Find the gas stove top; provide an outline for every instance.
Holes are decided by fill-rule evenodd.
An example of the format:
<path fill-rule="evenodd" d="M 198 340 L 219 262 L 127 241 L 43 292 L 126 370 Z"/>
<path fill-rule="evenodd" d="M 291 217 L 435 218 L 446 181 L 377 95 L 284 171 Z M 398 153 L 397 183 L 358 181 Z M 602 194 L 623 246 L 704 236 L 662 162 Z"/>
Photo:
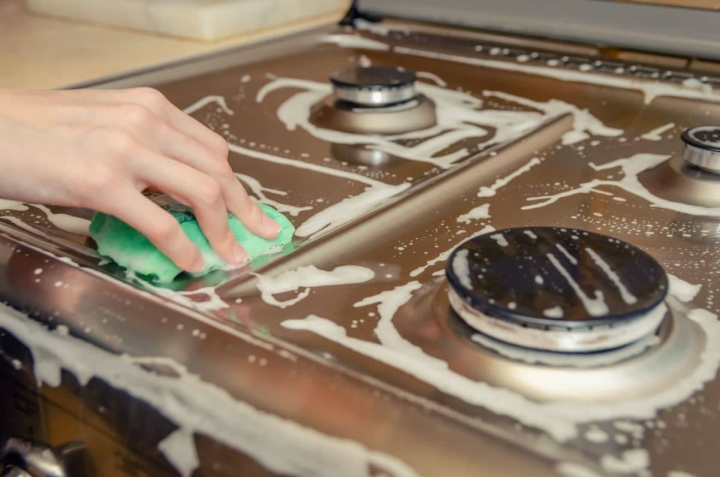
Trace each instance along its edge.
<path fill-rule="evenodd" d="M 718 134 L 720 99 L 711 89 L 719 78 L 606 59 L 595 48 L 540 43 L 409 23 L 359 23 L 334 27 L 98 84 L 101 88 L 150 85 L 229 141 L 233 169 L 251 194 L 286 214 L 298 229 L 292 246 L 244 267 L 157 287 L 101 259 L 83 230 L 91 212 L 4 202 L 1 217 L 4 272 L 0 288 L 9 305 L 30 314 L 45 326 L 8 311 L 0 319 L 0 350 L 10 363 L 2 376 L 22 393 L 39 377 L 43 401 L 67 410 L 87 433 L 93 428 L 122 448 L 86 442 L 91 454 L 124 455 L 116 469 L 99 475 L 133 475 L 125 467 L 153 469 L 150 475 L 230 474 L 363 475 L 477 475 L 481 467 L 493 475 L 599 475 L 712 476 L 720 463 L 712 449 L 719 436 L 720 352 L 716 264 L 720 260 Z M 14 414 L 9 437 L 44 438 L 54 445 L 83 433 L 34 431 Z"/>

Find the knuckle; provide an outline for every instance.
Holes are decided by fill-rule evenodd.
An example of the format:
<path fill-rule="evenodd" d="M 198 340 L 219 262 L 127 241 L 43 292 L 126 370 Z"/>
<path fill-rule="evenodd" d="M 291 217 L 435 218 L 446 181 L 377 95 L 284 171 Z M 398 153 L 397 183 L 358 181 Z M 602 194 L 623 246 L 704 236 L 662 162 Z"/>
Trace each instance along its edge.
<path fill-rule="evenodd" d="M 147 232 L 155 241 L 162 243 L 166 243 L 172 240 L 181 230 L 176 220 L 170 216 L 157 221 L 153 224 L 152 229 Z"/>
<path fill-rule="evenodd" d="M 228 158 L 229 152 L 229 146 L 226 140 L 221 136 L 215 132 L 212 132 L 211 137 L 213 151 L 214 151 L 224 160 Z"/>
<path fill-rule="evenodd" d="M 237 181 L 234 171 L 228 162 L 223 161 L 218 163 L 214 167 L 215 171 L 213 175 L 221 180 L 228 181 Z"/>
<path fill-rule="evenodd" d="M 112 154 L 123 156 L 136 151 L 138 147 L 138 141 L 129 133 L 119 129 L 104 129 L 97 132 L 97 139 L 100 143 L 101 148 L 108 151 Z"/>
<path fill-rule="evenodd" d="M 151 109 L 163 106 L 169 102 L 161 92 L 153 88 L 145 87 L 139 87 L 130 91 L 137 102 Z"/>
<path fill-rule="evenodd" d="M 144 106 L 136 104 L 130 104 L 126 105 L 123 105 L 120 113 L 123 120 L 137 126 L 147 127 L 155 123 L 155 116 L 149 109 Z"/>
<path fill-rule="evenodd" d="M 117 178 L 112 168 L 105 165 L 97 165 L 85 174 L 84 187 L 78 188 L 77 191 L 85 201 L 92 201 L 97 200 L 100 194 L 106 194 L 113 186 Z"/>
<path fill-rule="evenodd" d="M 199 201 L 203 204 L 214 205 L 218 203 L 222 200 L 223 195 L 222 186 L 215 180 L 209 177 L 198 182 L 197 187 L 197 196 Z"/>
<path fill-rule="evenodd" d="M 253 223 L 257 223 L 261 220 L 263 213 L 261 209 L 257 203 L 249 197 L 245 204 L 244 215 L 243 220 Z"/>

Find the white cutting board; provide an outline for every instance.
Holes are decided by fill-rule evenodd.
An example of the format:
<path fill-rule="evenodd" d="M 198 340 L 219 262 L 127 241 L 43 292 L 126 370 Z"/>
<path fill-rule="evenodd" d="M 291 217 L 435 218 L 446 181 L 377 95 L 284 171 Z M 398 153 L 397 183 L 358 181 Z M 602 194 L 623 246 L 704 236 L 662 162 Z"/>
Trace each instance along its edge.
<path fill-rule="evenodd" d="M 31 12 L 53 15 L 67 18 L 146 31 L 154 33 L 203 40 L 213 40 L 229 36 L 243 34 L 291 22 L 306 20 L 348 8 L 350 0 L 25 0 Z"/>

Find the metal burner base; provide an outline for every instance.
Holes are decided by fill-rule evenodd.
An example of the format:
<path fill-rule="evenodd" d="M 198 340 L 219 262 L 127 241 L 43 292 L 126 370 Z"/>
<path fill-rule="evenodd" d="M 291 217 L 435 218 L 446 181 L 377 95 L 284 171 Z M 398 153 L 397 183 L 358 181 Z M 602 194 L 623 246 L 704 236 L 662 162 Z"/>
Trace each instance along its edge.
<path fill-rule="evenodd" d="M 449 302 L 448 284 L 439 282 L 436 287 L 428 287 L 396 315 L 394 322 L 405 336 L 416 330 L 423 330 L 423 335 L 433 335 L 432 344 L 418 336 L 416 343 L 440 359 L 452 359 L 454 369 L 475 380 L 514 391 L 530 399 L 542 402 L 570 401 L 605 402 L 620 402 L 627 399 L 653 395 L 663 389 L 670 389 L 678 380 L 694 371 L 700 363 L 700 356 L 708 343 L 705 331 L 693 320 L 686 316 L 687 310 L 673 299 L 667 301 L 668 313 L 655 333 L 628 346 L 604 352 L 586 353 L 557 353 L 533 350 L 500 342 L 478 332 L 466 324 L 453 310 Z M 431 316 L 421 313 L 427 307 L 431 309 Z"/>
<path fill-rule="evenodd" d="M 435 105 L 433 101 L 424 96 L 420 95 L 416 99 L 389 107 L 375 108 L 362 108 L 347 102 L 339 101 L 330 96 L 313 107 L 310 114 L 310 122 L 316 126 L 322 128 L 355 134 L 376 135 L 394 135 L 427 129 L 436 125 Z"/>
<path fill-rule="evenodd" d="M 720 176 L 704 171 L 697 167 L 690 165 L 680 156 L 676 156 L 671 159 L 650 170 L 645 171 L 638 175 L 638 181 L 654 195 L 663 199 L 678 203 L 703 207 L 715 208 L 720 207 Z"/>
<path fill-rule="evenodd" d="M 488 316 L 474 309 L 459 297 L 453 289 L 449 289 L 449 301 L 455 312 L 471 327 L 488 336 L 509 344 L 533 349 L 563 353 L 580 353 L 610 350 L 628 345 L 653 334 L 667 314 L 667 307 L 662 304 L 643 316 L 615 326 L 599 326 L 581 330 L 575 330 L 561 326 L 560 322 L 556 328 L 548 329 L 531 328 Z"/>

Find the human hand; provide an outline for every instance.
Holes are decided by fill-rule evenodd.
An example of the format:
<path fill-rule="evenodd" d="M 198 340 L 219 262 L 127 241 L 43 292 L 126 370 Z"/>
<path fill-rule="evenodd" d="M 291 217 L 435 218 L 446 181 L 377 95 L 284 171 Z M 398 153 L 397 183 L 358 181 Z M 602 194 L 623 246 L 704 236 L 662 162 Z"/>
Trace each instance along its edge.
<path fill-rule="evenodd" d="M 200 272 L 204 267 L 203 258 L 172 216 L 144 196 L 142 192 L 149 189 L 162 191 L 193 210 L 204 233 L 219 256 L 229 263 L 240 264 L 246 259 L 246 253 L 237 243 L 228 223 L 227 213 L 232 212 L 251 232 L 268 239 L 276 238 L 280 226 L 264 214 L 260 208 L 247 194 L 228 163 L 228 146 L 224 139 L 175 107 L 157 91 L 146 88 L 124 90 L 87 90 L 30 92 L 0 90 L 0 197 L 25 202 L 87 208 L 115 216 L 139 231 L 181 268 L 190 272 Z"/>

